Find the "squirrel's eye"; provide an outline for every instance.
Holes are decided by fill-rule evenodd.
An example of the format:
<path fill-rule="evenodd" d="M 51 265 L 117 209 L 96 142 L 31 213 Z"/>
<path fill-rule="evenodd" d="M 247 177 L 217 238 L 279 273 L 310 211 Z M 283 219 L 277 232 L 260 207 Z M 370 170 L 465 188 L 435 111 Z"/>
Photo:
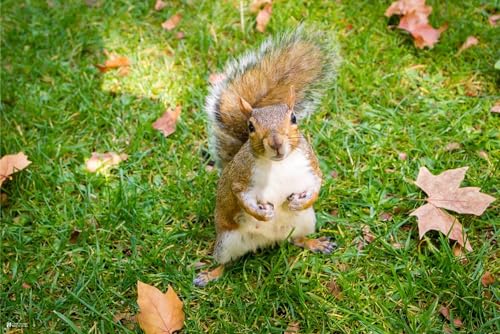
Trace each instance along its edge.
<path fill-rule="evenodd" d="M 248 128 L 249 132 L 254 132 L 255 130 L 255 128 L 252 122 L 249 122 L 248 124 Z"/>
<path fill-rule="evenodd" d="M 296 124 L 297 122 L 296 116 L 292 113 L 291 116 L 291 122 L 292 124 Z"/>

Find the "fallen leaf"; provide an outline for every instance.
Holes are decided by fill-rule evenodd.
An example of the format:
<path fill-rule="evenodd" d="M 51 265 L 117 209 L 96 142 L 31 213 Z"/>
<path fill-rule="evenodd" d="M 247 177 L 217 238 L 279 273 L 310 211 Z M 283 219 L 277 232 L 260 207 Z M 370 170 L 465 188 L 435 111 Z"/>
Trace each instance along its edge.
<path fill-rule="evenodd" d="M 464 249 L 459 243 L 455 243 L 457 244 L 454 244 L 452 250 L 453 254 L 458 260 L 461 264 L 465 264 L 469 261 L 464 253 Z"/>
<path fill-rule="evenodd" d="M 168 109 L 162 116 L 153 123 L 153 128 L 160 131 L 166 138 L 176 130 L 176 124 L 179 117 L 181 113 L 181 106 L 176 106 L 175 110 Z"/>
<path fill-rule="evenodd" d="M 180 31 L 176 33 L 176 37 L 179 41 L 180 40 L 185 38 L 185 33 L 181 31 Z"/>
<path fill-rule="evenodd" d="M 497 26 L 499 21 L 500 21 L 500 14 L 495 14 L 490 16 L 489 16 L 488 20 L 491 26 L 495 27 Z"/>
<path fill-rule="evenodd" d="M 488 271 L 486 271 L 483 275 L 481 279 L 481 284 L 482 282 L 483 287 L 487 287 L 492 284 L 495 283 L 495 280 L 492 274 Z"/>
<path fill-rule="evenodd" d="M 29 161 L 27 156 L 22 152 L 15 154 L 7 155 L 3 156 L 0 160 L 0 187 L 4 181 L 8 179 L 11 175 L 26 168 L 26 167 L 32 163 Z"/>
<path fill-rule="evenodd" d="M 459 188 L 460 184 L 463 180 L 468 167 L 448 170 L 436 176 L 432 175 L 426 167 L 421 167 L 415 184 L 419 187 L 429 196 L 427 200 L 431 205 L 464 214 L 473 214 L 478 216 L 482 215 L 486 209 L 496 198 L 480 192 L 480 188 L 474 187 L 469 187 Z"/>
<path fill-rule="evenodd" d="M 272 0 L 253 0 L 251 4 L 250 5 L 250 12 L 255 13 L 257 13 L 264 5 L 273 3 L 272 2 Z"/>
<path fill-rule="evenodd" d="M 145 283 L 138 281 L 137 285 L 138 297 L 137 301 L 140 311 L 137 317 L 140 326 L 146 334 L 161 333 L 172 333 L 182 329 L 185 316 L 183 310 L 183 304 L 169 284 L 166 294 L 154 287 Z"/>
<path fill-rule="evenodd" d="M 419 48 L 429 47 L 432 48 L 439 38 L 441 33 L 447 29 L 447 24 L 437 29 L 433 28 L 429 23 L 428 17 L 432 11 L 432 7 L 425 5 L 425 0 L 400 0 L 392 3 L 385 13 L 385 16 L 389 17 L 393 15 L 402 15 L 398 28 L 408 31 L 414 39 L 415 45 Z"/>
<path fill-rule="evenodd" d="M 156 11 L 160 11 L 167 6 L 167 3 L 161 0 L 156 0 L 156 2 L 154 8 Z"/>
<path fill-rule="evenodd" d="M 447 320 L 450 321 L 450 317 L 449 308 L 444 306 L 441 306 L 439 310 L 440 314 Z M 459 328 L 463 326 L 462 320 L 459 318 L 454 318 L 453 321 L 455 327 Z"/>
<path fill-rule="evenodd" d="M 214 86 L 220 82 L 224 81 L 226 79 L 226 75 L 222 73 L 212 73 L 211 75 L 210 73 L 208 80 L 210 84 Z"/>
<path fill-rule="evenodd" d="M 70 236 L 69 242 L 72 244 L 74 244 L 76 243 L 81 232 L 81 231 L 76 229 L 74 230 L 73 230 Z"/>
<path fill-rule="evenodd" d="M 256 24 L 257 22 L 256 28 L 259 32 L 263 33 L 265 31 L 266 27 L 269 22 L 271 18 L 272 10 L 272 3 L 269 3 L 264 6 L 264 8 L 260 10 L 258 14 L 256 20 Z"/>
<path fill-rule="evenodd" d="M 109 70 L 116 69 L 127 68 L 127 72 L 130 65 L 130 61 L 127 57 L 118 55 L 113 53 L 108 53 L 105 49 L 104 53 L 108 58 L 105 62 L 104 64 L 99 64 L 95 65 L 100 71 L 101 73 L 105 73 L 109 71 Z"/>
<path fill-rule="evenodd" d="M 500 114 L 500 101 L 497 101 L 494 106 L 492 106 L 490 110 L 492 113 L 496 113 Z"/>
<path fill-rule="evenodd" d="M 472 251 L 472 248 L 464 231 L 462 226 L 457 219 L 449 214 L 445 211 L 438 208 L 431 204 L 425 204 L 411 213 L 410 216 L 416 216 L 418 220 L 419 238 L 421 239 L 428 231 L 433 230 L 439 231 L 446 235 L 449 239 L 457 241 L 460 245 L 465 247 L 468 251 Z"/>
<path fill-rule="evenodd" d="M 452 151 L 457 150 L 461 148 L 461 144 L 456 142 L 454 142 L 447 144 L 445 147 L 445 151 Z"/>
<path fill-rule="evenodd" d="M 87 171 L 92 173 L 96 173 L 95 172 L 104 174 L 107 170 L 114 166 L 116 166 L 122 161 L 126 160 L 129 156 L 126 154 L 118 154 L 114 152 L 102 153 L 93 152 L 90 158 L 85 162 Z"/>
<path fill-rule="evenodd" d="M 371 233 L 370 227 L 368 225 L 364 225 L 362 228 L 363 236 L 363 240 L 367 242 L 367 245 L 375 240 L 375 236 Z"/>
<path fill-rule="evenodd" d="M 391 213 L 386 212 L 382 212 L 379 216 L 379 218 L 380 220 L 386 222 L 384 221 L 388 221 L 392 220 L 392 216 L 393 217 Z"/>
<path fill-rule="evenodd" d="M 407 154 L 403 152 L 401 152 L 398 154 L 398 158 L 403 161 L 407 160 Z"/>
<path fill-rule="evenodd" d="M 479 41 L 476 37 L 472 36 L 468 36 L 466 40 L 459 49 L 458 51 L 458 55 L 459 54 L 466 49 L 467 49 L 479 43 Z"/>
<path fill-rule="evenodd" d="M 295 322 L 297 321 L 289 323 L 289 324 L 284 334 L 298 334 L 300 329 L 300 327 L 299 322 Z"/>
<path fill-rule="evenodd" d="M 113 317 L 113 321 L 114 323 L 123 322 L 133 322 L 131 323 L 137 322 L 136 316 L 129 312 L 117 312 Z"/>
<path fill-rule="evenodd" d="M 22 283 L 22 288 L 25 289 L 31 289 L 32 287 L 31 285 L 25 282 Z"/>
<path fill-rule="evenodd" d="M 337 299 L 342 299 L 342 290 L 338 283 L 337 283 L 335 279 L 333 279 L 328 282 L 327 287 L 330 293 Z"/>
<path fill-rule="evenodd" d="M 180 22 L 182 18 L 182 14 L 178 13 L 169 18 L 169 19 L 162 23 L 162 28 L 169 31 L 173 30 Z"/>

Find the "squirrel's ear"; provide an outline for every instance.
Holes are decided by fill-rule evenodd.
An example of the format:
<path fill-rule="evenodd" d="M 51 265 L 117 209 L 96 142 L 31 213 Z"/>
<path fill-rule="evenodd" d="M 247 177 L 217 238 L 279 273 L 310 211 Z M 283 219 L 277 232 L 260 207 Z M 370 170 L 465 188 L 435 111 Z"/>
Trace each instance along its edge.
<path fill-rule="evenodd" d="M 296 98 L 294 85 L 291 85 L 290 87 L 289 94 L 287 98 L 286 103 L 288 107 L 289 110 L 293 110 L 295 104 L 295 100 Z"/>
<path fill-rule="evenodd" d="M 244 115 L 245 114 L 249 118 L 252 112 L 252 107 L 246 100 L 241 97 L 239 97 L 239 103 L 240 109 Z"/>

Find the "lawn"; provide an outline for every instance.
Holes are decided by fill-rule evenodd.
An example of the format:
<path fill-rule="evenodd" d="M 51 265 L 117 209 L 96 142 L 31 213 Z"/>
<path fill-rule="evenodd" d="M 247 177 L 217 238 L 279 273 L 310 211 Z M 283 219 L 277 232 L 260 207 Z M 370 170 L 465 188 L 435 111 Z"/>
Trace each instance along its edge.
<path fill-rule="evenodd" d="M 5 331 L 7 322 L 27 324 L 15 333 L 140 333 L 136 324 L 112 319 L 119 313 L 136 313 L 136 282 L 140 280 L 165 291 L 170 283 L 183 301 L 186 314 L 184 333 L 284 333 L 289 323 L 298 322 L 302 333 L 483 333 L 500 332 L 499 284 L 483 287 L 480 279 L 486 270 L 500 277 L 499 249 L 500 207 L 497 199 L 482 216 L 456 215 L 466 229 L 474 250 L 463 257 L 453 255 L 453 245 L 445 236 L 433 231 L 419 241 L 416 220 L 408 214 L 425 202 L 425 194 L 413 184 L 420 167 L 427 166 L 434 175 L 451 168 L 470 166 L 463 185 L 475 186 L 498 198 L 500 187 L 500 118 L 489 110 L 500 97 L 498 90 L 500 72 L 493 67 L 499 58 L 500 32 L 488 24 L 488 16 L 500 9 L 499 1 L 427 1 L 434 9 L 430 19 L 435 26 L 450 25 L 434 49 L 416 49 L 409 35 L 388 26 L 398 22 L 383 16 L 391 1 L 275 1 L 271 20 L 264 35 L 255 31 L 254 16 L 247 9 L 242 30 L 239 1 L 173 1 L 161 12 L 153 11 L 154 1 L 5 0 L 1 6 L 1 155 L 24 151 L 33 163 L 1 187 L 8 200 L 1 207 L 1 260 L 0 325 Z M 332 237 L 340 247 L 331 255 L 312 254 L 288 243 L 244 257 L 232 265 L 221 280 L 202 289 L 192 286 L 198 262 L 210 263 L 215 232 L 213 222 L 217 173 L 207 167 L 207 131 L 203 107 L 210 73 L 219 72 L 228 59 L 258 45 L 266 37 L 303 21 L 337 32 L 343 58 L 338 79 L 316 113 L 300 125 L 318 154 L 325 179 L 317 206 L 318 234 Z M 107 176 L 88 173 L 83 164 L 93 151 L 127 153 L 129 158 Z M 166 138 L 150 126 L 165 110 L 180 104 L 183 112 L 175 133 Z M 133 62 L 127 77 L 113 71 L 103 74 L 94 66 L 105 61 L 104 49 L 127 57 Z M 184 18 L 172 33 L 161 29 L 161 23 L 178 11 Z M 455 328 L 438 313 L 441 305 L 449 307 L 452 317 L 462 319 L 463 327 Z M 358 246 L 364 226 L 368 226 L 376 239 L 359 251 Z M 469 34 L 478 37 L 479 44 L 457 55 L 457 50 Z M 335 297 L 327 285 L 334 279 L 342 293 Z M 446 148 L 449 143 L 460 143 L 457 149 Z M 178 31 L 186 33 L 184 39 L 175 38 Z"/>

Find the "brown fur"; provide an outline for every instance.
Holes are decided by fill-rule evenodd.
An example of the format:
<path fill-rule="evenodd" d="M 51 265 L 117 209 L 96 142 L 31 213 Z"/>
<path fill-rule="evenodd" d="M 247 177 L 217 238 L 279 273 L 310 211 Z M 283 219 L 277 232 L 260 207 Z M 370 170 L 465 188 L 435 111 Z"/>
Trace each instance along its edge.
<path fill-rule="evenodd" d="M 230 137 L 218 140 L 222 168 L 235 156 L 239 149 L 248 138 L 247 121 L 247 116 L 240 111 L 240 96 L 254 108 L 262 108 L 287 102 L 287 98 L 290 93 L 290 87 L 294 86 L 295 103 L 299 103 L 304 97 L 304 89 L 321 75 L 322 65 L 322 54 L 320 48 L 309 42 L 299 41 L 278 53 L 272 53 L 268 55 L 258 64 L 233 80 L 221 95 L 219 113 L 224 130 Z"/>

